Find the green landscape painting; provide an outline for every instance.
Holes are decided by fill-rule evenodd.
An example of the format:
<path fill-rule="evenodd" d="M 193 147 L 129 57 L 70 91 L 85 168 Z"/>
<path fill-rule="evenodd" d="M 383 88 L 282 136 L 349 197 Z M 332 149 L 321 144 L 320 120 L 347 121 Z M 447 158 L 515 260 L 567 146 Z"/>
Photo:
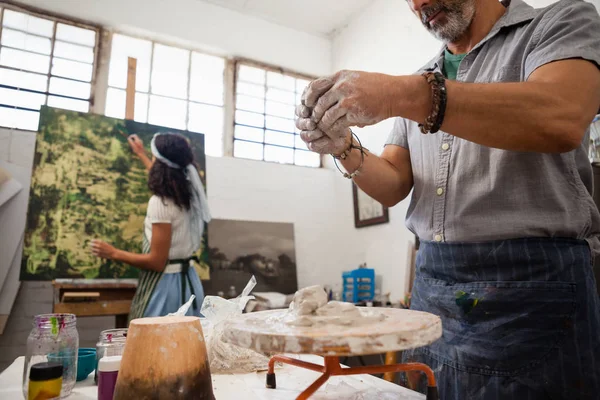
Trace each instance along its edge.
<path fill-rule="evenodd" d="M 142 139 L 150 155 L 149 145 L 156 132 L 176 132 L 189 138 L 202 180 L 206 185 L 204 142 L 203 134 L 180 131 L 127 120 L 122 120 L 96 115 L 42 107 L 34 161 L 24 243 L 24 252 L 20 276 L 21 280 L 48 280 L 69 278 L 102 279 L 136 278 L 139 270 L 127 265 L 94 257 L 88 249 L 91 239 L 101 239 L 120 249 L 141 253 L 143 226 L 147 203 L 151 195 L 147 185 L 147 173 L 142 163 L 131 151 L 127 141 L 129 135 L 136 134 Z M 200 253 L 200 274 L 208 268 L 207 234 L 206 228 Z"/>

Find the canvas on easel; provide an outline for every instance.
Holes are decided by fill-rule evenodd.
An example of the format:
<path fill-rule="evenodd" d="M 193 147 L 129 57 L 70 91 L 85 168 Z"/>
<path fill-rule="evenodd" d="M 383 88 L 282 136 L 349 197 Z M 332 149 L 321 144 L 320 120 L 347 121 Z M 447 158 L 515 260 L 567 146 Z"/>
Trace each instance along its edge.
<path fill-rule="evenodd" d="M 141 253 L 143 225 L 147 203 L 151 195 L 147 185 L 147 176 L 144 166 L 131 152 L 127 140 L 128 135 L 135 134 L 142 139 L 148 150 L 153 135 L 158 132 L 170 132 L 182 134 L 189 139 L 201 178 L 206 186 L 206 165 L 204 147 L 204 135 L 104 116 L 42 107 L 36 146 L 20 276 L 20 280 L 46 280 L 74 278 L 97 279 L 137 278 L 137 269 L 111 260 L 102 260 L 91 255 L 88 242 L 96 238 L 104 240 L 118 248 Z M 208 270 L 208 256 L 206 251 L 201 251 L 201 268 Z M 203 239 L 203 250 L 208 245 L 206 228 Z"/>

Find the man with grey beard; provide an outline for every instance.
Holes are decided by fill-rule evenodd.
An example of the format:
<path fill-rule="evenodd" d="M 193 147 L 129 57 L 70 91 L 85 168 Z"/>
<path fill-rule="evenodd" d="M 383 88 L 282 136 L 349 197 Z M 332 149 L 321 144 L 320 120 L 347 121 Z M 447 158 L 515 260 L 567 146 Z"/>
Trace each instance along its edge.
<path fill-rule="evenodd" d="M 592 199 L 592 171 L 587 155 L 589 126 L 600 105 L 600 17 L 592 5 L 579 0 L 562 0 L 544 9 L 534 9 L 520 0 L 502 3 L 495 0 L 408 0 L 409 7 L 429 31 L 444 43 L 442 50 L 414 76 L 396 76 L 347 70 L 310 82 L 297 109 L 297 126 L 310 151 L 331 155 L 361 189 L 386 206 L 393 206 L 412 193 L 405 224 L 421 240 L 411 308 L 440 315 L 443 326 L 443 338 L 429 346 L 405 353 L 406 360 L 428 363 L 436 374 L 442 400 L 600 399 L 600 303 L 591 266 L 600 248 L 600 214 Z M 395 125 L 380 157 L 365 150 L 349 127 L 373 125 L 387 118 L 395 118 Z"/>

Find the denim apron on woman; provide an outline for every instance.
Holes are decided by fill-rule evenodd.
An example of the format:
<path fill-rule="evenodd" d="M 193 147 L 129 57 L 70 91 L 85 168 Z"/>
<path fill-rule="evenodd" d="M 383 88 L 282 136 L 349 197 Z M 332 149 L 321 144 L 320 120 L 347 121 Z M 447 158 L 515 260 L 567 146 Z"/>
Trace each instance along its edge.
<path fill-rule="evenodd" d="M 441 317 L 444 336 L 429 346 L 404 352 L 404 360 L 426 363 L 435 371 L 441 400 L 532 400 L 545 399 L 600 400 L 600 304 L 592 269 L 593 260 L 587 242 L 573 239 L 531 238 L 478 243 L 446 243 L 422 242 L 418 252 L 416 278 L 412 292 L 411 309 L 429 312 Z"/>

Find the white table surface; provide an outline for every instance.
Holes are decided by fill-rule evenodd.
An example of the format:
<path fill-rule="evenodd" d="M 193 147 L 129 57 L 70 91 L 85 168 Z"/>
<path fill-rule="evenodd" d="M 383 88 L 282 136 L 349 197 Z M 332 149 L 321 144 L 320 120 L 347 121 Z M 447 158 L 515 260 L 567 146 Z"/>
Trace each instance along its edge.
<path fill-rule="evenodd" d="M 265 389 L 265 372 L 244 374 L 218 375 L 212 375 L 214 393 L 217 400 L 238 400 L 242 398 L 249 400 L 292 400 L 318 378 L 320 374 L 312 371 L 286 365 L 284 367 L 276 369 L 277 389 Z M 425 396 L 410 390 L 369 375 L 358 375 L 354 376 L 332 377 L 310 398 L 317 400 L 341 399 L 380 400 L 424 400 Z M 4 371 L 0 375 L 0 400 L 18 400 L 23 398 L 21 386 L 22 380 L 24 357 L 19 357 Z M 68 400 L 97 400 L 97 388 L 94 384 L 93 373 L 84 381 L 78 382 Z M 323 364 L 323 358 L 316 356 L 303 356 L 299 357 L 306 361 Z"/>

